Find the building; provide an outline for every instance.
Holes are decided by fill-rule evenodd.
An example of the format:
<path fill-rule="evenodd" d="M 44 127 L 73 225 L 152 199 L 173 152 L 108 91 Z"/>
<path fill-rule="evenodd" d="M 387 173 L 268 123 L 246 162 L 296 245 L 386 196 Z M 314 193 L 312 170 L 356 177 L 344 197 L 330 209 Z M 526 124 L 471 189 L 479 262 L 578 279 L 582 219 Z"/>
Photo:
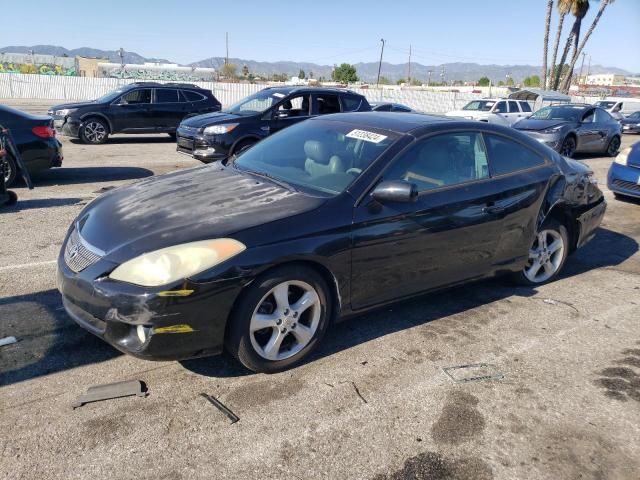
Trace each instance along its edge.
<path fill-rule="evenodd" d="M 617 74 L 609 73 L 600 74 L 588 75 L 584 83 L 587 85 L 605 86 L 624 85 L 625 83 L 625 76 Z"/>
<path fill-rule="evenodd" d="M 191 67 L 183 66 L 176 64 L 167 64 L 152 62 L 147 62 L 143 64 L 125 64 L 106 62 L 99 62 L 97 65 L 97 76 L 101 77 L 134 79 L 143 80 L 157 80 L 190 82 L 199 81 L 214 81 L 216 70 L 212 68 Z"/>
<path fill-rule="evenodd" d="M 98 77 L 99 70 L 98 65 L 103 62 L 108 62 L 109 60 L 104 58 L 92 57 L 87 57 L 75 56 L 75 70 L 77 75 L 83 77 Z"/>

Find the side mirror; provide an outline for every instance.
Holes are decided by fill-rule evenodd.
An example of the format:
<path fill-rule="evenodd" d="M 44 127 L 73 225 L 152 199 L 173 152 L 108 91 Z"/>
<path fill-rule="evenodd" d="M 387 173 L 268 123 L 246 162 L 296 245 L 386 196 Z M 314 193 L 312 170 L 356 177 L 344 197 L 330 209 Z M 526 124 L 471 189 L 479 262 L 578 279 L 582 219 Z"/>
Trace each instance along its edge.
<path fill-rule="evenodd" d="M 416 185 L 407 181 L 401 180 L 393 180 L 391 181 L 384 181 L 377 185 L 371 194 L 373 198 L 382 203 L 388 202 L 413 203 L 417 198 L 418 192 Z"/>

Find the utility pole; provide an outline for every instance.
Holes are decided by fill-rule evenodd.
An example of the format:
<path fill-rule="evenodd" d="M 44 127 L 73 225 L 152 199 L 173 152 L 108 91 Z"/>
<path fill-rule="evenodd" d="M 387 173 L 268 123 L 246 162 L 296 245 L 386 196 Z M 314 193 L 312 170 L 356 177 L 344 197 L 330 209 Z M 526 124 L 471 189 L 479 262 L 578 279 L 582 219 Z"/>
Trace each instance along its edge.
<path fill-rule="evenodd" d="M 580 84 L 580 79 L 582 78 L 584 63 L 585 58 L 586 54 L 585 52 L 582 52 L 582 58 L 581 65 L 577 82 L 578 87 Z"/>
<path fill-rule="evenodd" d="M 121 47 L 118 52 L 118 56 L 120 57 L 121 65 L 121 69 L 124 70 L 124 51 L 122 47 Z"/>
<path fill-rule="evenodd" d="M 427 75 L 428 73 L 427 82 L 427 87 L 431 86 L 430 85 L 430 82 L 431 76 L 433 72 L 432 70 L 428 70 Z"/>
<path fill-rule="evenodd" d="M 225 65 L 227 65 L 229 61 L 229 57 L 228 42 L 228 32 L 225 32 L 226 53 L 225 61 Z"/>
<path fill-rule="evenodd" d="M 409 47 L 408 70 L 407 81 L 407 82 L 410 87 L 411 83 L 411 44 Z"/>
<path fill-rule="evenodd" d="M 381 38 L 380 40 L 382 43 L 381 51 L 380 56 L 378 72 L 377 77 L 376 88 L 380 87 L 379 86 L 379 83 L 381 70 L 381 66 L 383 55 L 385 40 Z"/>
<path fill-rule="evenodd" d="M 440 75 L 441 79 L 441 83 L 445 84 L 445 68 L 443 67 L 442 66 Z"/>

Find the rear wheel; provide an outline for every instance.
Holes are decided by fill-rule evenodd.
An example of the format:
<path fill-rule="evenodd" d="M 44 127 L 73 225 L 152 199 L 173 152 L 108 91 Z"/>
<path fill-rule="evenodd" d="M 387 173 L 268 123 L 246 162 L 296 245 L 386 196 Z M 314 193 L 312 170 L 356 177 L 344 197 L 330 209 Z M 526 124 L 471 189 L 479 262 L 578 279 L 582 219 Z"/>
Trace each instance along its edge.
<path fill-rule="evenodd" d="M 255 372 L 274 373 L 287 369 L 298 363 L 304 358 L 318 345 L 327 328 L 331 309 L 329 303 L 330 295 L 325 281 L 318 273 L 311 269 L 303 267 L 286 266 L 274 270 L 257 279 L 240 298 L 230 322 L 227 349 L 244 365 Z"/>
<path fill-rule="evenodd" d="M 576 142 L 574 136 L 568 136 L 563 142 L 559 153 L 564 156 L 572 158 L 575 153 L 576 149 Z"/>
<path fill-rule="evenodd" d="M 548 219 L 541 227 L 529 251 L 529 259 L 524 269 L 516 275 L 516 279 L 522 284 L 529 285 L 540 285 L 548 282 L 552 280 L 556 277 L 563 267 L 567 257 L 569 248 L 568 234 L 565 227 L 554 219 Z"/>
<path fill-rule="evenodd" d="M 615 136 L 610 141 L 606 152 L 609 157 L 615 157 L 618 153 L 621 143 L 621 141 L 619 137 Z"/>
<path fill-rule="evenodd" d="M 5 186 L 7 187 L 11 186 L 15 182 L 17 175 L 18 170 L 17 165 L 15 161 L 11 155 L 4 156 L 4 161 L 0 160 L 0 174 L 2 174 L 4 178 Z"/>
<path fill-rule="evenodd" d="M 109 132 L 108 127 L 105 122 L 105 121 L 98 118 L 90 118 L 84 122 L 80 130 L 80 138 L 83 143 L 92 144 L 104 144 L 108 138 Z"/>

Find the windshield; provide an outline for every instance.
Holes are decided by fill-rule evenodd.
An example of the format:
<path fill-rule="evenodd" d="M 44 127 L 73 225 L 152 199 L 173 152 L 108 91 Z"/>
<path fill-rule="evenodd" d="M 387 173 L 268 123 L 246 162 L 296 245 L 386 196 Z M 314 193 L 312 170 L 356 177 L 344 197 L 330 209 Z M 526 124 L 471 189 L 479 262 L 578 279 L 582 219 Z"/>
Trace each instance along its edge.
<path fill-rule="evenodd" d="M 277 103 L 287 95 L 278 91 L 268 90 L 263 90 L 245 98 L 225 110 L 226 113 L 231 113 L 243 115 L 250 115 L 264 112 L 266 110 Z"/>
<path fill-rule="evenodd" d="M 614 106 L 616 102 L 610 101 L 599 101 L 594 105 L 601 107 L 605 109 L 609 109 L 613 107 Z"/>
<path fill-rule="evenodd" d="M 640 110 L 639 112 L 635 112 L 629 115 L 627 118 L 634 119 L 640 119 Z"/>
<path fill-rule="evenodd" d="M 119 89 L 114 91 L 113 91 L 95 100 L 94 101 L 98 103 L 105 103 L 110 102 L 114 100 L 120 96 L 124 91 L 124 89 Z"/>
<path fill-rule="evenodd" d="M 559 106 L 547 106 L 537 111 L 530 117 L 531 119 L 548 120 L 561 120 L 577 122 L 584 109 L 583 107 Z"/>
<path fill-rule="evenodd" d="M 338 121 L 320 120 L 311 120 L 296 124 L 268 137 L 241 154 L 232 164 L 235 168 L 271 177 L 276 181 L 285 183 L 295 189 L 328 196 L 335 196 L 342 192 L 373 162 L 393 143 L 399 138 L 398 134 L 383 130 L 364 128 Z"/>
<path fill-rule="evenodd" d="M 490 101 L 479 100 L 475 101 L 470 101 L 462 110 L 483 111 L 490 111 L 493 106 L 495 105 L 495 101 Z"/>

